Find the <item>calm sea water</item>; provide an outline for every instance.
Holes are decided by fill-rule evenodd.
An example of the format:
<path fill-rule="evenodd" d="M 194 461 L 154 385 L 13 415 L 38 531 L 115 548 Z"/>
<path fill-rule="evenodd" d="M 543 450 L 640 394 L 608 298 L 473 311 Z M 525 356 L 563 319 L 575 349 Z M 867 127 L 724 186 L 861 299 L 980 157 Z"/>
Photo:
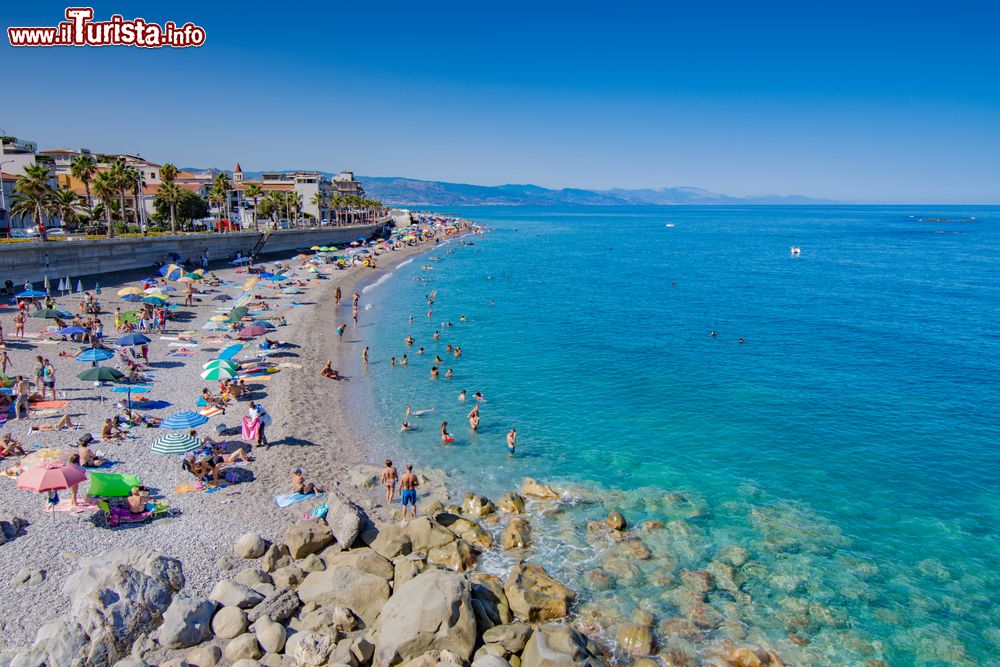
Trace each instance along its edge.
<path fill-rule="evenodd" d="M 528 475 L 576 489 L 581 502 L 537 522 L 534 557 L 584 591 L 580 613 L 610 627 L 639 607 L 653 611 L 658 622 L 707 614 L 714 628 L 680 637 L 663 628 L 661 646 L 696 655 L 721 637 L 742 637 L 774 644 L 790 664 L 858 664 L 880 659 L 894 665 L 999 665 L 1000 641 L 1000 494 L 1000 208 L 659 207 L 610 209 L 479 208 L 450 210 L 494 228 L 469 246 L 453 243 L 398 269 L 392 277 L 364 292 L 363 334 L 373 359 L 365 386 L 376 406 L 368 431 L 420 465 L 446 468 L 480 492 L 499 495 Z M 653 558 L 640 561 L 585 533 L 584 521 L 603 517 L 613 507 L 633 522 L 660 519 L 667 527 L 643 536 Z M 749 560 L 731 572 L 734 583 L 707 596 L 708 609 L 696 609 L 676 590 L 680 569 L 716 568 L 733 545 L 748 550 Z M 471 436 L 458 394 L 461 388 L 485 393 L 480 434 Z M 431 382 L 428 369 L 448 342 L 463 347 L 462 359 L 444 358 L 456 377 Z M 414 420 L 421 430 L 400 434 L 405 404 L 436 411 Z M 507 456 L 503 436 L 512 425 L 520 432 L 517 457 Z M 595 590 L 590 573 L 598 568 L 612 576 L 612 590 Z M 437 429 L 445 418 L 458 441 L 442 448 Z M 978 218 L 972 223 L 922 222 L 913 217 Z M 387 359 L 409 352 L 409 368 L 391 368 Z M 429 318 L 425 298 L 432 289 L 438 293 Z M 410 351 L 402 343 L 408 332 L 418 340 Z"/>

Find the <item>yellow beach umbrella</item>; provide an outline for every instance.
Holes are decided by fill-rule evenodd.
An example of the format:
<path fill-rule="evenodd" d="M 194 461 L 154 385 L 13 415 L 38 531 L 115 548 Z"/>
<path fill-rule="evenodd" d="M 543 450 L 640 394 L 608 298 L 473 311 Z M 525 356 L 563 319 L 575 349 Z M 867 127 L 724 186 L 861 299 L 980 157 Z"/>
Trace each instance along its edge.
<path fill-rule="evenodd" d="M 259 280 L 259 276 L 254 276 L 246 281 L 243 285 L 243 290 L 250 290 L 256 285 Z"/>
<path fill-rule="evenodd" d="M 143 289 L 138 287 L 128 287 L 118 290 L 117 296 L 140 295 L 144 295 L 145 293 Z"/>
<path fill-rule="evenodd" d="M 224 322 L 228 320 L 228 317 L 223 315 L 222 315 L 211 316 L 210 321 L 217 322 Z"/>

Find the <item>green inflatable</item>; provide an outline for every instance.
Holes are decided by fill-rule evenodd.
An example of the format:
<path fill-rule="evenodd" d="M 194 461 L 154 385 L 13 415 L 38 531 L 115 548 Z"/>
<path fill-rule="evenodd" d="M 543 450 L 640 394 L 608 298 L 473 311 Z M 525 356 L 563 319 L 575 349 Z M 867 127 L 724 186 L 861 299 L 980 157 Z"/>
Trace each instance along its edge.
<path fill-rule="evenodd" d="M 88 476 L 90 483 L 87 495 L 93 497 L 129 497 L 132 487 L 141 486 L 141 479 L 135 475 L 89 472 Z"/>

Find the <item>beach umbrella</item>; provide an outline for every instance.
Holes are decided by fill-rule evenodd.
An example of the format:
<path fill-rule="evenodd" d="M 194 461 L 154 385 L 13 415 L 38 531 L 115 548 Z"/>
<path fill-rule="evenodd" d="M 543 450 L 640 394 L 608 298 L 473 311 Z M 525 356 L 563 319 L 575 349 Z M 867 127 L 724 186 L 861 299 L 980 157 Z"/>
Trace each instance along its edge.
<path fill-rule="evenodd" d="M 122 297 L 123 300 L 130 302 L 139 302 L 143 298 L 136 294 L 132 294 L 128 295 Z"/>
<path fill-rule="evenodd" d="M 95 288 L 94 290 L 95 294 L 100 295 L 102 294 L 102 289 L 99 282 L 95 282 Z"/>
<path fill-rule="evenodd" d="M 122 288 L 116 292 L 118 296 L 138 295 L 140 296 L 144 294 L 144 292 L 142 288 L 134 286 Z"/>
<path fill-rule="evenodd" d="M 200 439 L 187 433 L 178 433 L 167 434 L 156 439 L 151 445 L 150 450 L 154 453 L 164 455 L 181 455 L 201 449 L 202 445 Z"/>
<path fill-rule="evenodd" d="M 238 371 L 238 366 L 230 360 L 224 359 L 216 359 L 210 361 L 203 365 L 203 369 L 209 369 L 219 367 L 225 368 L 234 372 Z"/>
<path fill-rule="evenodd" d="M 203 280 L 203 276 L 197 272 L 190 272 L 183 275 L 183 277 L 188 279 L 192 281 L 199 281 Z"/>
<path fill-rule="evenodd" d="M 100 348 L 89 348 L 84 350 L 74 358 L 78 361 L 94 363 L 112 358 L 115 354 L 108 350 Z"/>
<path fill-rule="evenodd" d="M 16 298 L 37 298 L 41 297 L 46 296 L 47 293 L 31 289 L 28 289 L 16 294 Z"/>
<path fill-rule="evenodd" d="M 228 329 L 227 325 L 220 322 L 214 322 L 210 321 L 205 323 L 202 327 L 202 329 L 212 331 L 223 331 Z"/>
<path fill-rule="evenodd" d="M 212 300 L 217 301 L 228 301 L 232 298 L 225 294 L 216 294 L 212 299 Z"/>
<path fill-rule="evenodd" d="M 125 375 L 116 369 L 104 366 L 96 366 L 76 375 L 80 380 L 97 382 L 108 381 L 119 381 L 124 379 Z"/>
<path fill-rule="evenodd" d="M 52 461 L 54 462 L 43 463 L 26 470 L 18 475 L 16 485 L 18 489 L 28 490 L 38 493 L 48 493 L 71 488 L 86 480 L 87 475 L 83 468 L 77 465 L 66 462 Z"/>
<path fill-rule="evenodd" d="M 204 370 L 200 375 L 201 378 L 207 380 L 216 380 L 214 381 L 229 379 L 236 377 L 237 373 L 228 369 L 227 367 L 219 366 Z"/>
<path fill-rule="evenodd" d="M 236 307 L 244 306 L 251 300 L 253 296 L 251 292 L 245 291 L 238 296 L 234 300 Z"/>
<path fill-rule="evenodd" d="M 258 336 L 264 335 L 267 331 L 264 327 L 256 324 L 242 328 L 239 332 L 238 337 L 242 339 L 252 338 Z"/>
<path fill-rule="evenodd" d="M 63 292 L 65 292 L 65 285 L 62 278 L 61 278 L 57 287 L 58 291 Z"/>
<path fill-rule="evenodd" d="M 178 430 L 194 428 L 207 422 L 208 418 L 196 412 L 188 411 L 183 411 L 171 415 L 162 420 L 160 427 L 161 429 Z"/>
<path fill-rule="evenodd" d="M 238 306 L 233 308 L 228 317 L 226 321 L 233 322 L 237 322 L 239 321 L 248 314 L 248 308 L 245 306 Z"/>
<path fill-rule="evenodd" d="M 170 285 L 154 285 L 145 289 L 145 293 L 164 292 L 173 292 L 177 291 L 176 288 Z"/>
<path fill-rule="evenodd" d="M 47 294 L 51 291 L 50 282 L 48 276 L 46 275 L 43 282 L 44 286 L 44 290 Z"/>
<path fill-rule="evenodd" d="M 240 343 L 235 343 L 224 348 L 219 354 L 219 358 L 223 360 L 230 360 L 244 348 L 244 344 Z"/>
<path fill-rule="evenodd" d="M 141 299 L 141 302 L 144 303 L 157 306 L 162 306 L 168 303 L 166 299 L 156 296 L 146 296 Z"/>
<path fill-rule="evenodd" d="M 140 333 L 131 333 L 124 336 L 116 341 L 116 345 L 123 347 L 136 347 L 151 342 L 149 338 Z"/>
<path fill-rule="evenodd" d="M 76 288 L 77 293 L 82 293 L 83 291 L 82 280 L 78 279 L 77 286 L 77 290 Z"/>
<path fill-rule="evenodd" d="M 72 318 L 72 313 L 63 310 L 55 309 L 41 309 L 31 313 L 31 317 L 50 319 L 65 319 Z"/>
<path fill-rule="evenodd" d="M 322 250 L 322 247 L 320 246 L 315 246 L 315 245 L 309 248 L 313 251 L 318 251 Z"/>
<path fill-rule="evenodd" d="M 169 264 L 161 267 L 159 271 L 160 275 L 170 280 L 175 280 L 183 275 L 184 272 L 182 267 L 175 264 Z"/>
<path fill-rule="evenodd" d="M 71 326 L 65 327 L 56 331 L 56 333 L 66 336 L 67 335 L 73 335 L 82 334 L 88 331 L 82 327 L 76 326 Z"/>
<path fill-rule="evenodd" d="M 72 286 L 70 278 L 67 276 L 64 283 L 65 291 L 68 292 L 72 291 Z"/>
<path fill-rule="evenodd" d="M 126 385 L 112 388 L 112 393 L 127 393 L 128 408 L 131 410 L 131 393 L 146 393 L 152 390 L 148 387 L 139 385 L 135 386 L 131 385 Z"/>

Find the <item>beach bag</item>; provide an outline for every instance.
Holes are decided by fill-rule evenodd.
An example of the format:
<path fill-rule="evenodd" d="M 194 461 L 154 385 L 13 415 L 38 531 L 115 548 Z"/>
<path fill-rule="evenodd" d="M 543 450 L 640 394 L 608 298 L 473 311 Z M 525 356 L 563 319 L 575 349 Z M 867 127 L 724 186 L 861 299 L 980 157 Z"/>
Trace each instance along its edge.
<path fill-rule="evenodd" d="M 237 471 L 231 469 L 225 472 L 225 477 L 226 481 L 230 484 L 239 484 L 239 475 Z"/>
<path fill-rule="evenodd" d="M 272 422 L 272 418 L 271 418 L 270 414 L 265 412 L 266 413 L 261 414 L 260 419 L 260 423 L 265 426 L 270 426 Z"/>
<path fill-rule="evenodd" d="M 323 503 L 312 510 L 311 514 L 311 518 L 321 518 L 325 519 L 327 515 L 328 511 L 328 503 Z"/>

